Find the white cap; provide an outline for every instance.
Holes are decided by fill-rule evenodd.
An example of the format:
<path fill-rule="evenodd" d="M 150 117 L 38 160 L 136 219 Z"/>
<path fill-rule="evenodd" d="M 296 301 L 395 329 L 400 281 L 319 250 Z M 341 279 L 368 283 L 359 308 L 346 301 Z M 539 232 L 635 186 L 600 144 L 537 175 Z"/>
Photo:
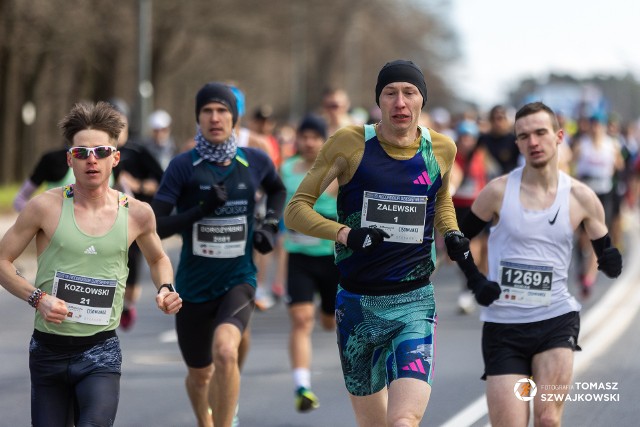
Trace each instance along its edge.
<path fill-rule="evenodd" d="M 441 125 L 445 125 L 449 124 L 450 120 L 450 113 L 445 108 L 441 107 L 435 107 L 430 113 L 431 118 L 433 122 Z"/>
<path fill-rule="evenodd" d="M 171 117 L 167 111 L 163 110 L 155 110 L 149 117 L 149 125 L 152 130 L 158 130 L 170 127 L 172 121 Z"/>

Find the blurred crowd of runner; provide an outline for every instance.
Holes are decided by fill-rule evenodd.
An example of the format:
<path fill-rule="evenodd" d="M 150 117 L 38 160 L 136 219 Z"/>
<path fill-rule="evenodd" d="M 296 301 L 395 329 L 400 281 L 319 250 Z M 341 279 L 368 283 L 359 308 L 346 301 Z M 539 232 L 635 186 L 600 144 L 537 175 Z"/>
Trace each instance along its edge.
<path fill-rule="evenodd" d="M 640 162 L 638 155 L 640 143 L 640 118 L 624 118 L 615 112 L 581 106 L 573 115 L 559 110 L 558 115 L 566 139 L 560 148 L 560 169 L 588 184 L 602 200 L 613 244 L 624 249 L 622 213 L 636 205 L 639 190 Z M 509 172 L 522 163 L 513 132 L 515 108 L 508 105 L 495 105 L 488 111 L 469 110 L 454 113 L 439 105 L 423 112 L 421 124 L 453 139 L 458 147 L 452 175 L 450 189 L 459 221 L 467 214 L 477 194 L 492 179 Z M 296 123 L 278 119 L 278 115 L 270 104 L 257 105 L 252 111 L 246 111 L 247 102 L 243 90 L 231 85 L 238 102 L 239 119 L 236 125 L 239 146 L 257 147 L 267 152 L 280 172 L 287 160 L 299 154 L 301 141 L 300 125 L 312 115 L 317 118 L 317 133 L 326 139 L 342 126 L 375 123 L 380 120 L 378 107 L 367 109 L 351 105 L 350 95 L 342 88 L 327 88 L 324 92 L 320 104 Z M 172 117 L 165 109 L 152 111 L 147 120 L 150 134 L 129 142 L 127 131 L 122 134 L 121 149 L 125 154 L 122 164 L 116 171 L 114 184 L 140 200 L 150 201 L 161 179 L 162 171 L 176 154 L 190 149 L 195 145 L 192 138 L 182 142 L 176 141 L 172 133 Z M 287 296 L 287 252 L 284 248 L 286 233 L 280 233 L 276 250 L 266 255 L 255 253 L 258 276 L 256 305 L 259 310 L 268 310 Z M 73 182 L 73 175 L 66 164 L 66 147 L 45 153 L 15 198 L 14 207 L 18 212 L 41 185 L 50 188 Z M 580 250 L 576 251 L 576 283 L 583 299 L 589 298 L 598 270 L 587 239 L 579 232 L 576 238 Z M 138 274 L 138 253 L 134 246 L 130 263 L 131 274 L 121 328 L 129 330 L 136 321 L 135 303 L 141 294 L 136 285 Z M 486 252 L 487 233 L 472 241 L 472 251 L 481 268 L 486 272 Z M 458 301 L 460 313 L 465 314 L 475 311 L 476 303 L 462 281 L 462 288 Z M 130 115 L 129 107 L 120 98 L 108 100 L 126 117 Z M 450 262 L 444 254 L 440 249 L 439 261 Z M 442 250 L 442 239 L 438 237 L 437 243 Z M 282 223 L 280 231 L 286 231 Z"/>
<path fill-rule="evenodd" d="M 326 245 L 287 230 L 281 220 L 275 250 L 266 254 L 256 252 L 253 257 L 258 268 L 256 306 L 260 311 L 269 310 L 280 301 L 287 305 L 291 321 L 291 337 L 289 345 L 296 409 L 303 412 L 317 408 L 320 401 L 310 390 L 311 336 L 316 316 L 316 296 L 322 300 L 318 310 L 323 329 L 334 330 L 333 306 L 338 280 L 337 270 L 333 264 L 332 242 Z M 560 148 L 559 168 L 588 185 L 602 201 L 613 245 L 624 249 L 622 213 L 636 206 L 640 187 L 639 120 L 628 120 L 611 111 L 592 111 L 569 115 L 559 111 L 558 117 L 564 130 L 565 139 Z M 246 111 L 245 93 L 232 85 L 237 102 L 238 118 L 235 129 L 238 145 L 259 148 L 268 153 L 287 187 L 287 200 L 292 196 L 302 177 L 310 167 L 322 144 L 343 126 L 376 123 L 380 120 L 379 109 L 366 109 L 352 106 L 348 92 L 341 89 L 326 89 L 317 108 L 305 113 L 298 123 L 282 122 L 270 105 L 260 105 L 251 111 Z M 505 105 L 497 105 L 486 112 L 475 111 L 451 112 L 442 107 L 431 108 L 422 114 L 422 125 L 448 136 L 456 143 L 457 153 L 451 175 L 450 189 L 459 222 L 466 215 L 479 192 L 493 179 L 511 171 L 523 162 L 515 142 L 514 125 L 515 108 Z M 151 134 L 138 141 L 128 141 L 125 131 L 119 145 L 122 155 L 121 165 L 115 170 L 113 184 L 122 191 L 144 201 L 151 201 L 162 179 L 162 173 L 174 156 L 195 146 L 193 138 L 179 143 L 171 134 L 172 117 L 166 110 L 156 110 L 147 118 Z M 52 187 L 64 185 L 74 180 L 66 163 L 67 147 L 45 154 L 16 196 L 14 207 L 19 211 L 42 184 Z M 597 264 L 588 238 L 579 231 L 576 235 L 576 284 L 583 299 L 589 298 L 597 273 Z M 120 328 L 126 331 L 132 329 L 136 319 L 135 305 L 141 291 L 138 286 L 140 254 L 134 245 L 130 251 L 129 276 Z M 471 251 L 481 271 L 487 275 L 487 228 L 484 234 L 471 241 Z M 475 300 L 461 276 L 461 290 L 457 305 L 461 314 L 472 313 L 476 307 Z M 442 238 L 438 236 L 438 263 L 449 263 Z M 121 100 L 110 100 L 125 118 L 129 115 L 128 107 Z M 334 218 L 336 188 L 326 206 L 334 206 L 321 214 Z M 255 219 L 259 223 L 266 212 L 263 205 Z M 258 206 L 264 195 L 257 193 Z"/>
<path fill-rule="evenodd" d="M 638 154 L 640 146 L 640 118 L 624 118 L 615 112 L 581 107 L 573 115 L 559 110 L 558 117 L 564 130 L 565 139 L 559 150 L 560 169 L 584 182 L 595 191 L 603 204 L 613 244 L 617 247 L 624 249 L 622 213 L 636 206 L 639 189 L 640 161 Z M 494 105 L 489 111 L 470 110 L 454 113 L 443 107 L 432 108 L 423 113 L 421 124 L 450 137 L 455 141 L 458 150 L 452 176 L 450 189 L 459 221 L 467 213 L 477 194 L 492 179 L 509 172 L 523 163 L 515 142 L 514 125 L 515 107 L 506 105 Z M 270 141 L 271 155 L 277 168 L 297 152 L 296 124 L 278 121 L 270 105 L 261 105 L 249 117 L 247 128 L 260 137 Z M 351 124 L 375 123 L 380 119 L 378 110 L 352 106 L 348 93 L 341 89 L 328 89 L 314 112 L 326 121 L 328 137 L 339 128 Z M 286 253 L 280 248 L 260 260 L 259 286 L 256 305 L 262 310 L 270 309 L 286 293 Z M 580 232 L 576 236 L 578 250 L 575 255 L 575 282 L 583 299 L 589 298 L 597 272 L 596 261 L 592 254 L 590 242 Z M 483 237 L 472 240 L 473 256 L 486 271 L 486 245 L 488 230 Z M 475 301 L 464 285 L 457 303 L 461 313 L 471 313 L 475 308 Z M 439 261 L 450 262 L 446 257 L 440 257 L 445 251 L 439 250 Z"/>

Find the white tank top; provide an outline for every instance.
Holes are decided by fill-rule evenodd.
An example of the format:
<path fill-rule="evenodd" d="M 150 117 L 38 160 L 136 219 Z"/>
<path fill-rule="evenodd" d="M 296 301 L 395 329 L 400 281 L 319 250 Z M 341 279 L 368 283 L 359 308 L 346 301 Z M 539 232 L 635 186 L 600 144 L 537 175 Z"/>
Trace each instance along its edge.
<path fill-rule="evenodd" d="M 501 283 L 502 291 L 500 298 L 490 306 L 482 308 L 480 319 L 487 322 L 504 323 L 526 323 L 549 319 L 573 311 L 579 311 L 581 306 L 569 292 L 567 287 L 569 267 L 572 257 L 574 231 L 570 221 L 569 209 L 571 184 L 571 178 L 563 172 L 559 173 L 558 187 L 555 200 L 551 207 L 539 211 L 525 210 L 520 201 L 520 187 L 523 168 L 519 167 L 513 170 L 508 177 L 499 220 L 491 229 L 488 242 L 488 255 L 489 279 Z"/>
<path fill-rule="evenodd" d="M 249 145 L 250 130 L 246 128 L 242 127 L 238 130 L 237 141 L 237 146 L 240 147 L 248 147 Z"/>
<path fill-rule="evenodd" d="M 613 176 L 615 171 L 616 147 L 615 142 L 608 136 L 603 136 L 602 140 L 600 145 L 596 147 L 591 137 L 586 136 L 580 139 L 580 148 L 578 157 L 576 160 L 575 176 L 586 184 L 598 194 L 600 195 L 609 193 L 613 187 Z"/>

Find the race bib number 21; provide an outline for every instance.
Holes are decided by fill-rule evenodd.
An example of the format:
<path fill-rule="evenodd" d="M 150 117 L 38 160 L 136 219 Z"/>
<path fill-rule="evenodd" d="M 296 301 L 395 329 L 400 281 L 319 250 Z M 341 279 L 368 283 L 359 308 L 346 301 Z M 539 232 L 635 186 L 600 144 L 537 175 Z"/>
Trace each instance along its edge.
<path fill-rule="evenodd" d="M 69 315 L 68 320 L 73 322 L 96 325 L 107 325 L 110 319 L 115 295 L 117 287 L 117 279 L 101 279 L 65 273 L 58 271 L 54 276 L 52 294 L 57 297 L 65 301 L 69 310 Z"/>

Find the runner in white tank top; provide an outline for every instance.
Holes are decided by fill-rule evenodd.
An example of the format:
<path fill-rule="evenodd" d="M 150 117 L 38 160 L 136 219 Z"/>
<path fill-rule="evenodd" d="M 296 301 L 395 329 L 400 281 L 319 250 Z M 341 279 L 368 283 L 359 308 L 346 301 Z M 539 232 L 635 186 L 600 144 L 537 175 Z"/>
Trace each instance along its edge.
<path fill-rule="evenodd" d="M 543 320 L 558 316 L 568 312 L 580 310 L 581 306 L 569 292 L 567 288 L 568 272 L 572 253 L 574 232 L 570 222 L 569 206 L 570 202 L 571 178 L 566 174 L 559 171 L 556 197 L 551 206 L 540 209 L 526 209 L 520 201 L 520 190 L 523 166 L 509 173 L 508 177 L 498 223 L 491 228 L 488 247 L 489 279 L 501 283 L 502 293 L 500 299 L 488 307 L 482 309 L 481 320 L 502 323 L 522 323 Z"/>
<path fill-rule="evenodd" d="M 552 110 L 539 101 L 523 106 L 517 113 L 515 123 L 516 143 L 525 161 L 524 166 L 491 181 L 480 193 L 471 207 L 471 212 L 462 222 L 460 229 L 467 237 L 462 236 L 447 245 L 450 256 L 456 260 L 465 274 L 478 302 L 485 307 L 480 318 L 484 320 L 482 344 L 490 421 L 493 426 L 527 426 L 529 422 L 529 401 L 514 399 L 514 390 L 526 398 L 531 388 L 518 388 L 518 383 L 532 379 L 540 390 L 553 386 L 554 390 L 567 391 L 571 382 L 574 351 L 578 350 L 579 318 L 580 306 L 567 290 L 567 275 L 572 253 L 572 234 L 581 223 L 594 248 L 600 270 L 610 277 L 617 277 L 623 268 L 620 251 L 611 246 L 602 205 L 594 191 L 586 185 L 560 171 L 558 165 L 558 147 L 563 141 L 563 132 Z M 489 280 L 479 273 L 468 250 L 468 239 L 478 234 L 491 220 L 493 224 L 489 240 Z M 563 407 L 561 402 L 534 400 L 534 424 L 540 426 L 543 415 L 548 424 L 560 425 Z"/>

